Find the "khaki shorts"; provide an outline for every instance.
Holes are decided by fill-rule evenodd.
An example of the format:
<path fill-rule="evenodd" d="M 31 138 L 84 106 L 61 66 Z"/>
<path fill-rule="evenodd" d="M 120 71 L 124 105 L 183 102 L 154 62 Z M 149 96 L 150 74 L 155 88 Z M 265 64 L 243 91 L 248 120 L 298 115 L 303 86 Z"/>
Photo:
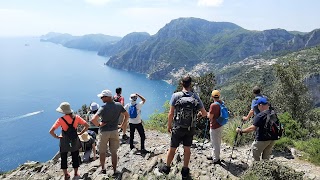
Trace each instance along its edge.
<path fill-rule="evenodd" d="M 107 131 L 99 132 L 99 152 L 102 153 L 106 153 L 109 145 L 109 149 L 111 153 L 112 154 L 117 153 L 117 151 L 120 145 L 119 137 L 117 129 L 113 131 Z"/>

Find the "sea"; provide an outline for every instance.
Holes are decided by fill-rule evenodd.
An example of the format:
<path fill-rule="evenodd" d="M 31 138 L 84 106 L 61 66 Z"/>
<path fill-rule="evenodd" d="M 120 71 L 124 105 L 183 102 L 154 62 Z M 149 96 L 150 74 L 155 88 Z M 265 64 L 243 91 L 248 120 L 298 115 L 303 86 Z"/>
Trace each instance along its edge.
<path fill-rule="evenodd" d="M 59 148 L 58 141 L 49 134 L 49 130 L 54 123 L 61 115 L 56 110 L 60 103 L 66 101 L 70 103 L 73 110 L 76 111 L 84 104 L 88 105 L 92 102 L 96 102 L 101 105 L 103 104 L 97 96 L 103 89 L 108 89 L 114 92 L 117 87 L 122 87 L 123 91 L 122 95 L 125 97 L 125 103 L 129 103 L 129 97 L 131 93 L 138 93 L 146 98 L 146 104 L 142 108 L 142 120 L 148 120 L 150 115 L 156 111 L 162 111 L 165 101 L 170 99 L 175 87 L 163 81 L 148 80 L 146 75 L 115 69 L 104 65 L 108 58 L 99 56 L 94 52 L 80 50 L 67 48 L 50 42 L 41 42 L 39 37 L 12 37 L 8 38 L 2 37 L 0 39 L 0 172 L 9 171 L 28 161 L 35 161 L 44 162 L 51 159 L 57 152 Z M 60 129 L 55 132 L 60 132 Z"/>

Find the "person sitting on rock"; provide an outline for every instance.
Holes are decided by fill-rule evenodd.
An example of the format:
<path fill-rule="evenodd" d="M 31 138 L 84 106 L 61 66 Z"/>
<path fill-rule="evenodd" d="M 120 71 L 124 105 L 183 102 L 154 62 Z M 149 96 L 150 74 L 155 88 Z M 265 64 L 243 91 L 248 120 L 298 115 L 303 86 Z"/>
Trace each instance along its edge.
<path fill-rule="evenodd" d="M 82 161 L 85 162 L 90 162 L 90 156 L 93 151 L 93 160 L 96 160 L 96 146 L 95 139 L 91 136 L 90 136 L 88 132 L 90 132 L 90 134 L 95 133 L 94 131 L 87 130 L 89 131 L 82 134 L 83 135 L 79 135 L 79 138 L 81 142 L 82 148 L 82 149 L 84 153 Z"/>

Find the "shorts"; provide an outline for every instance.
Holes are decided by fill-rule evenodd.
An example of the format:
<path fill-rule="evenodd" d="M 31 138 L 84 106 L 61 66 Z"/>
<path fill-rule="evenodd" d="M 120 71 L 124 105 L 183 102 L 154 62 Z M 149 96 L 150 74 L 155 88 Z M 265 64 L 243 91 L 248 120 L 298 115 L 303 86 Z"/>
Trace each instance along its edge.
<path fill-rule="evenodd" d="M 119 131 L 116 130 L 112 131 L 105 131 L 99 132 L 99 153 L 106 153 L 109 145 L 109 149 L 111 153 L 112 154 L 118 153 L 117 152 L 117 151 L 120 145 L 120 142 L 118 132 Z"/>
<path fill-rule="evenodd" d="M 173 148 L 177 148 L 180 144 L 181 140 L 183 142 L 183 146 L 185 146 L 190 147 L 192 144 L 193 137 L 195 133 L 195 128 L 191 128 L 189 131 L 188 128 L 179 128 L 177 129 L 172 129 L 171 140 L 171 144 L 169 145 Z"/>

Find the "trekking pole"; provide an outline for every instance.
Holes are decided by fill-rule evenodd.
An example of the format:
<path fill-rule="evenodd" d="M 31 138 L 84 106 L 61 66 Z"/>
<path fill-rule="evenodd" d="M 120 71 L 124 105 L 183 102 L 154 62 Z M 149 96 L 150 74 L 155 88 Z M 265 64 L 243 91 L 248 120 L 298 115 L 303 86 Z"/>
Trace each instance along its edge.
<path fill-rule="evenodd" d="M 230 166 L 232 158 L 233 152 L 235 148 L 235 147 L 237 144 L 238 133 L 239 134 L 237 131 L 236 133 L 232 149 L 229 162 L 228 164 L 228 168 L 227 169 L 228 173 L 227 178 L 229 178 L 229 174 Z M 242 121 L 241 119 L 241 125 L 237 127 L 241 129 L 242 129 L 242 127 L 244 123 L 243 119 Z"/>
<path fill-rule="evenodd" d="M 209 120 L 206 118 L 206 124 L 205 129 L 204 138 L 203 139 L 207 138 L 206 137 L 206 134 Z"/>

